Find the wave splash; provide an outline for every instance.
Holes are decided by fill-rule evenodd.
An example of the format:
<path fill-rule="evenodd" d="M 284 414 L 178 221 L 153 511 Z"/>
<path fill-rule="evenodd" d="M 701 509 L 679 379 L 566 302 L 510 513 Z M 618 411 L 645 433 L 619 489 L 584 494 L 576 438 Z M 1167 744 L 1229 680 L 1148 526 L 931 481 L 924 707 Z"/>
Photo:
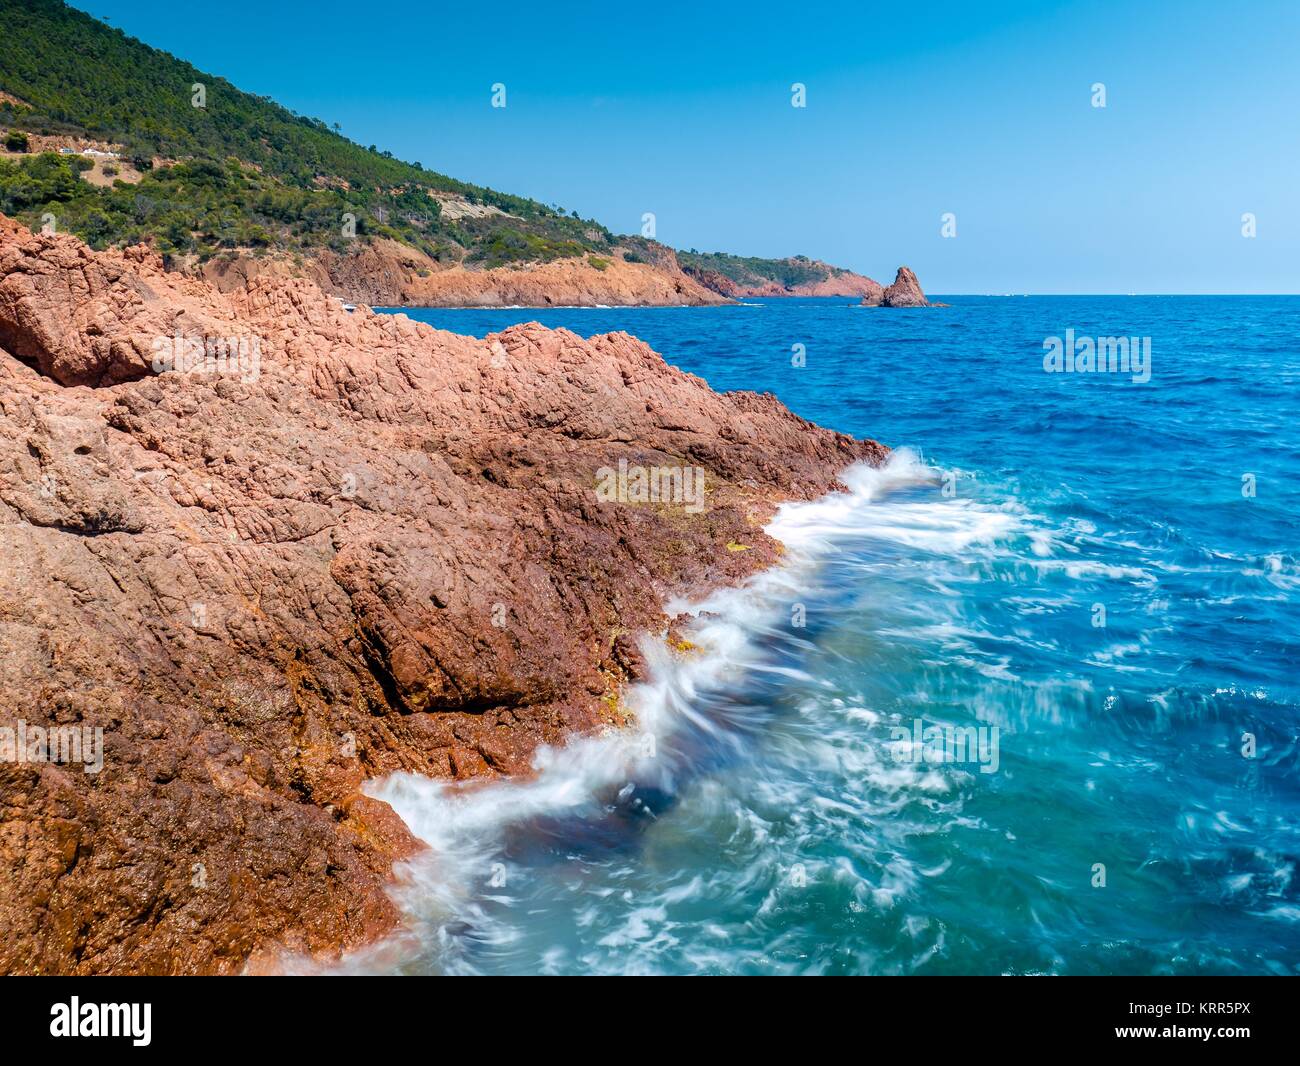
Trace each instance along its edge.
<path fill-rule="evenodd" d="M 685 657 L 670 650 L 661 638 L 644 640 L 650 680 L 630 687 L 624 696 L 637 725 L 538 751 L 532 776 L 521 780 L 459 784 L 401 772 L 367 785 L 366 793 L 391 805 L 429 850 L 399 868 L 397 893 L 409 928 L 396 940 L 351 957 L 349 969 L 411 967 L 448 972 L 477 972 L 480 957 L 509 952 L 519 934 L 511 914 L 511 887 L 531 870 L 574 854 L 626 861 L 642 830 L 669 809 L 692 782 L 743 759 L 773 713 L 763 701 L 744 699 L 744 689 L 766 678 L 808 685 L 815 681 L 800 669 L 798 651 L 808 638 L 791 620 L 794 607 L 818 599 L 825 561 L 857 545 L 874 544 L 876 551 L 957 555 L 1017 532 L 1022 520 L 1016 509 L 941 498 L 938 472 L 909 451 L 898 451 L 883 467 L 856 466 L 841 476 L 849 490 L 811 502 L 783 505 L 766 530 L 788 547 L 785 561 L 739 588 L 722 590 L 697 603 L 669 603 L 669 614 L 694 614 L 688 637 L 699 651 Z"/>

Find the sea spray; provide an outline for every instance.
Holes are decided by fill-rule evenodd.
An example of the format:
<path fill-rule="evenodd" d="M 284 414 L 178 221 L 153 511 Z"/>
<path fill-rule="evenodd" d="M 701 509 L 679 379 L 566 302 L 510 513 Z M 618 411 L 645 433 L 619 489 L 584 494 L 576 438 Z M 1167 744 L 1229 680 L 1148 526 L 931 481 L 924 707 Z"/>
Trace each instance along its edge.
<path fill-rule="evenodd" d="M 399 868 L 397 896 L 409 919 L 405 951 L 416 945 L 426 960 L 413 965 L 445 972 L 478 972 L 494 958 L 511 957 L 519 937 L 513 892 L 561 853 L 605 860 L 629 847 L 688 790 L 699 787 L 722 768 L 744 762 L 773 714 L 763 702 L 735 698 L 749 683 L 816 685 L 786 651 L 804 636 L 790 631 L 791 605 L 823 598 L 817 583 L 824 559 L 842 551 L 844 543 L 871 536 L 900 546 L 955 553 L 976 542 L 1005 535 L 1017 526 L 1014 513 L 939 496 L 939 472 L 902 450 L 880 469 L 862 465 L 843 472 L 848 491 L 781 507 L 766 530 L 788 546 L 784 561 L 739 588 L 719 590 L 702 601 L 668 603 L 669 613 L 694 613 L 689 639 L 699 652 L 681 657 L 659 640 L 644 640 L 650 679 L 629 688 L 624 697 L 637 725 L 538 751 L 531 777 L 465 785 L 400 773 L 368 785 L 367 793 L 390 804 L 430 850 Z M 883 741 L 880 754 L 870 753 L 872 768 L 895 782 L 922 782 L 927 769 L 887 768 Z M 392 944 L 352 957 L 353 968 L 388 968 L 393 952 Z M 929 498 L 880 503 L 894 493 L 920 488 Z"/>
<path fill-rule="evenodd" d="M 490 944 L 456 910 L 366 966 L 424 971 L 608 973 L 1300 973 L 1293 829 L 1300 791 L 1295 742 L 1298 562 L 1287 488 L 1298 480 L 1295 450 L 1268 448 L 1293 424 L 1297 305 L 1286 298 L 962 298 L 939 316 L 864 315 L 835 300 L 783 300 L 697 311 L 410 311 L 437 326 L 480 336 L 534 317 L 585 335 L 628 329 L 715 388 L 771 391 L 804 416 L 855 435 L 925 442 L 953 477 L 894 486 L 858 515 L 834 497 L 791 509 L 787 544 L 824 526 L 836 545 L 820 555 L 815 587 L 800 577 L 754 639 L 763 669 L 741 671 L 720 691 L 698 691 L 692 713 L 753 723 L 727 762 L 684 776 L 671 803 L 649 795 L 651 812 L 604 823 L 557 821 L 544 839 L 517 825 L 501 835 L 506 884 L 470 883 L 464 895 L 494 926 Z M 1167 365 L 1141 386 L 1114 372 L 1043 374 L 1040 343 L 1059 323 L 1099 340 L 1123 324 L 1134 368 L 1132 336 L 1153 338 Z M 891 728 L 996 724 L 1001 746 L 997 772 L 942 761 L 894 761 Z M 792 339 L 807 344 L 806 366 L 794 370 L 784 354 Z M 1188 914 L 1213 935 L 1189 937 Z M 1094 865 L 1107 867 L 1107 887 L 1094 886 Z"/>

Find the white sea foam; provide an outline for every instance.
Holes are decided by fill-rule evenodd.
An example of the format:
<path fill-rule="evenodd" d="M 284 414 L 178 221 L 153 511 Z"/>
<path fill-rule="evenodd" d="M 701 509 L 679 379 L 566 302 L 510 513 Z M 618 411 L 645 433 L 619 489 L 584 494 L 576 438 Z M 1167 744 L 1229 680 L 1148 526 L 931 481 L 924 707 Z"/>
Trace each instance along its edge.
<path fill-rule="evenodd" d="M 902 450 L 882 467 L 857 466 L 841 477 L 849 491 L 781 507 L 766 530 L 788 547 L 785 561 L 739 588 L 721 590 L 699 602 L 669 604 L 669 610 L 695 613 L 690 639 L 703 653 L 685 658 L 672 654 L 662 640 L 644 641 L 650 679 L 628 689 L 624 700 L 637 719 L 635 728 L 575 740 L 561 748 L 541 748 L 534 758 L 534 774 L 524 779 L 458 784 L 401 772 L 367 785 L 367 793 L 390 804 L 429 850 L 397 870 L 398 898 L 408 917 L 405 947 L 395 940 L 352 957 L 352 967 L 390 968 L 393 954 L 440 947 L 440 969 L 457 970 L 453 929 L 470 930 L 476 948 L 505 952 L 518 932 L 498 918 L 502 904 L 509 905 L 515 872 L 507 845 L 511 832 L 559 819 L 575 827 L 607 817 L 612 805 L 636 806 L 637 796 L 655 792 L 674 795 L 699 773 L 700 753 L 743 749 L 754 722 L 744 720 L 752 711 L 700 697 L 763 671 L 799 674 L 793 667 L 772 662 L 762 651 L 763 637 L 788 617 L 788 603 L 807 587 L 822 561 L 852 541 L 871 540 L 953 557 L 1015 532 L 1022 520 L 1014 510 L 943 498 L 938 489 L 940 472 Z M 952 787 L 943 774 L 895 762 L 873 748 L 816 740 L 803 748 L 799 757 L 843 769 L 890 792 L 907 789 L 941 796 Z M 863 905 L 880 905 L 904 890 L 912 874 L 900 867 L 882 884 L 863 889 Z M 642 943 L 654 909 L 634 911 L 617 937 Z M 868 707 L 845 708 L 844 721 L 854 729 L 878 716 Z M 935 486 L 932 500 L 890 499 L 891 494 L 926 484 Z M 977 670 L 997 669 L 982 662 L 972 662 Z"/>

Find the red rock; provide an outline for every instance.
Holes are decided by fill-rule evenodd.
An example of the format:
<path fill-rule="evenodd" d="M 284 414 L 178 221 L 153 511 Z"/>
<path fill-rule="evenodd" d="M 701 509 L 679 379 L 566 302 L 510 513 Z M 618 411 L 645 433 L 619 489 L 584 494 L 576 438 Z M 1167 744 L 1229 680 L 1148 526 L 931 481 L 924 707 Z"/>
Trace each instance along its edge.
<path fill-rule="evenodd" d="M 862 297 L 865 302 L 878 303 L 884 290 L 878 283 L 869 277 L 833 267 L 819 260 L 807 263 L 813 268 L 821 269 L 826 276 L 818 280 L 801 282 L 786 287 L 773 280 L 758 284 L 740 284 L 718 271 L 689 268 L 685 271 L 704 287 L 729 298 L 776 297 L 800 296 L 805 297 Z"/>
<path fill-rule="evenodd" d="M 256 277 L 307 277 L 327 292 L 356 303 L 378 306 L 458 307 L 463 306 L 659 306 L 708 305 L 728 302 L 725 296 L 683 273 L 672 250 L 663 247 L 655 263 L 625 261 L 620 255 L 567 257 L 549 262 L 485 269 L 438 263 L 414 248 L 381 238 L 341 255 L 328 250 L 301 261 L 283 254 L 260 257 L 244 255 L 211 260 L 201 268 L 202 276 L 226 290 L 237 290 Z"/>
<path fill-rule="evenodd" d="M 930 306 L 915 274 L 909 267 L 899 266 L 894 282 L 884 290 L 879 301 L 879 306 L 892 307 L 921 307 Z M 869 303 L 864 299 L 864 304 Z"/>
<path fill-rule="evenodd" d="M 104 769 L 89 775 L 78 766 L 0 763 L 0 970 L 13 973 L 230 972 L 282 944 L 323 956 L 379 936 L 398 919 L 385 888 L 393 862 L 418 846 L 387 806 L 357 795 L 362 781 L 399 769 L 438 775 L 526 773 L 534 748 L 610 722 L 608 691 L 643 668 L 623 635 L 664 629 L 667 597 L 738 581 L 776 560 L 776 546 L 759 528 L 780 499 L 814 497 L 837 486 L 837 472 L 853 460 L 881 461 L 886 449 L 812 426 L 768 395 L 715 393 L 626 333 L 584 338 L 528 323 L 482 341 L 361 308 L 352 315 L 308 280 L 262 276 L 227 291 L 173 272 L 144 249 L 95 253 L 68 236 L 34 235 L 0 217 L 0 690 L 8 694 L 0 724 L 85 724 L 104 728 Z M 702 512 L 597 500 L 598 470 L 629 464 L 703 466 L 709 503 Z M 258 339 L 257 369 L 153 373 L 154 345 L 177 332 Z"/>

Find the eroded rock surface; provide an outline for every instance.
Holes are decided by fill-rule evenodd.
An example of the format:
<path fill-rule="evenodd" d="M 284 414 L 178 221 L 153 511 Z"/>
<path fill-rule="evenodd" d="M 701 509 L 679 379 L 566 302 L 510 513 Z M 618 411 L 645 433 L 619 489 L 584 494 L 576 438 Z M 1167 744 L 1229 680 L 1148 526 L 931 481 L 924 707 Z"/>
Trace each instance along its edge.
<path fill-rule="evenodd" d="M 388 807 L 358 794 L 363 780 L 398 769 L 456 778 L 526 772 L 535 747 L 620 721 L 617 692 L 637 671 L 636 634 L 663 628 L 666 597 L 739 580 L 776 559 L 777 547 L 760 529 L 778 500 L 825 494 L 848 462 L 883 459 L 884 448 L 811 426 L 770 396 L 715 393 L 626 333 L 584 338 L 529 323 L 479 341 L 362 308 L 351 315 L 308 280 L 261 276 L 229 291 L 165 270 L 145 249 L 95 254 L 71 237 L 34 235 L 0 217 L 0 725 L 102 727 L 103 770 L 43 762 L 0 762 L 0 970 L 7 972 L 230 972 L 273 945 L 325 955 L 384 933 L 397 918 L 384 887 L 393 861 L 418 846 Z M 631 465 L 705 469 L 706 508 L 598 500 L 598 470 Z M 155 373 L 159 345 L 176 336 L 230 339 L 239 361 Z"/>
<path fill-rule="evenodd" d="M 868 296 L 863 300 L 864 305 L 875 305 L 898 308 L 925 307 L 932 306 L 926 297 L 915 274 L 909 267 L 901 266 L 897 271 L 895 281 L 883 290 L 878 299 Z"/>

